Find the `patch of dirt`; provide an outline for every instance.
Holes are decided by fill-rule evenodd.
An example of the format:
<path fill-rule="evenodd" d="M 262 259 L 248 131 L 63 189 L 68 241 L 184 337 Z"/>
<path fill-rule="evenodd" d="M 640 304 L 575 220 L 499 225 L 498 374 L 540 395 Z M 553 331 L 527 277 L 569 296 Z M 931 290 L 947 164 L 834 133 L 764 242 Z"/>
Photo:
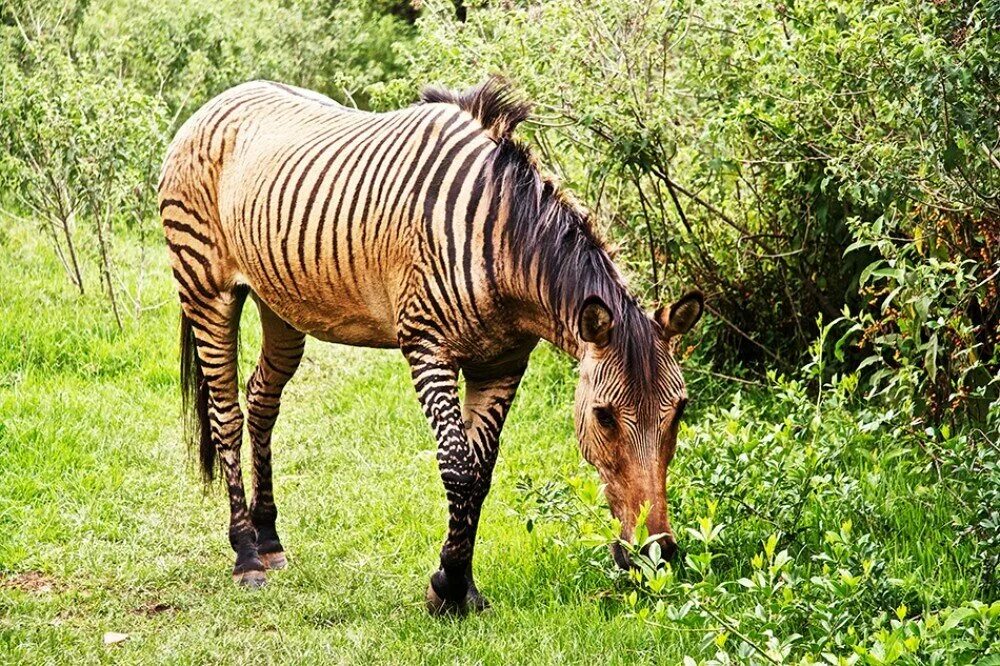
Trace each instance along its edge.
<path fill-rule="evenodd" d="M 133 610 L 134 613 L 147 616 L 148 617 L 153 617 L 168 612 L 174 612 L 178 610 L 175 606 L 167 603 L 154 601 L 149 601 Z"/>
<path fill-rule="evenodd" d="M 58 590 L 60 586 L 55 579 L 40 572 L 34 571 L 30 571 L 16 574 L 0 575 L 0 588 L 20 590 L 32 594 L 44 594 Z"/>

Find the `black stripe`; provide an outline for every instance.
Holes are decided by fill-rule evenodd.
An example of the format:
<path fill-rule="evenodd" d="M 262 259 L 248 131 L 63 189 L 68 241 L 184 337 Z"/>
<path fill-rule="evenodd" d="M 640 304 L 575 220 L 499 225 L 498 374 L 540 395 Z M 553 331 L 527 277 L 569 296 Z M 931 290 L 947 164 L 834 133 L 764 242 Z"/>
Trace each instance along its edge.
<path fill-rule="evenodd" d="M 331 217 L 335 230 L 346 198 L 350 196 L 355 203 L 361 187 L 355 188 L 353 192 L 348 192 L 348 185 L 355 172 L 363 163 L 361 157 L 374 139 L 378 137 L 378 132 L 384 129 L 384 123 L 378 123 L 363 139 L 354 143 L 349 152 L 345 156 L 345 165 L 350 164 L 345 175 L 337 174 L 335 181 L 343 183 L 343 195 L 339 198 L 335 209 Z M 349 213 L 346 220 L 345 237 L 349 260 L 353 267 L 353 245 L 352 240 L 353 220 Z M 336 230 L 333 235 L 333 265 L 338 277 L 340 273 L 339 248 L 337 242 L 337 235 Z M 351 279 L 345 282 L 346 287 L 351 284 Z M 354 278 L 353 270 L 347 277 Z M 392 118 L 383 118 L 391 122 Z"/>
<path fill-rule="evenodd" d="M 491 188 L 490 206 L 483 226 L 483 255 L 486 278 L 490 291 L 496 300 L 499 291 L 499 286 L 496 279 L 496 269 L 494 261 L 495 246 L 493 236 L 501 201 L 501 187 L 497 186 Z"/>
<path fill-rule="evenodd" d="M 404 175 L 399 181 L 399 187 L 393 189 L 386 204 L 394 211 L 398 211 L 399 206 L 405 199 L 405 194 L 410 184 L 414 172 L 424 160 L 423 152 L 429 144 L 429 138 L 436 126 L 437 120 L 444 114 L 445 110 L 441 109 L 429 117 L 427 124 L 421 135 L 421 138 L 417 145 L 417 150 Z M 413 210 L 410 210 L 410 219 L 412 219 Z M 417 194 L 414 193 L 414 206 Z M 391 195 L 395 193 L 395 200 Z"/>
<path fill-rule="evenodd" d="M 175 199 L 163 199 L 160 203 L 159 208 L 161 216 L 167 207 L 176 207 L 180 209 L 186 214 L 192 217 L 198 222 L 202 224 L 207 224 L 206 219 L 196 210 L 188 207 L 188 206 L 185 202 Z"/>
<path fill-rule="evenodd" d="M 480 206 L 484 188 L 485 172 L 481 172 L 475 175 L 472 191 L 470 195 L 470 204 L 466 212 L 466 236 L 462 260 L 466 286 L 466 291 L 470 300 L 471 307 L 478 321 L 483 322 L 484 318 L 479 310 L 472 275 L 472 263 L 473 251 L 472 246 L 476 213 Z"/>
<path fill-rule="evenodd" d="M 456 252 L 457 254 L 456 229 L 456 208 L 458 196 L 465 186 L 468 172 L 471 166 L 479 156 L 479 151 L 472 151 L 462 163 L 455 177 L 450 184 L 446 197 L 446 203 L 445 207 L 447 218 L 446 227 L 447 259 L 443 267 L 447 274 L 451 285 L 455 303 L 460 314 L 470 327 L 474 325 L 467 310 L 458 285 Z M 468 223 L 465 227 L 465 231 L 467 238 L 473 231 Z M 468 207 L 473 210 L 477 205 L 470 197 Z M 469 291 L 468 296 L 471 305 L 474 300 L 474 295 Z M 469 263 L 469 259 L 463 257 L 463 267 Z M 476 318 L 481 322 L 478 312 L 473 308 Z M 437 250 L 441 252 L 440 243 Z"/>
<path fill-rule="evenodd" d="M 162 222 L 164 226 L 171 229 L 188 235 L 206 245 L 211 244 L 211 241 L 208 236 L 199 232 L 189 225 L 179 221 L 168 218 L 163 218 Z"/>
<path fill-rule="evenodd" d="M 384 158 L 391 156 L 385 170 L 380 177 L 375 179 L 378 184 L 373 201 L 376 203 L 375 225 L 371 237 L 371 245 L 365 245 L 369 247 L 374 246 L 382 229 L 382 223 L 387 217 L 391 217 L 392 213 L 388 200 L 383 200 L 383 194 L 388 195 L 390 191 L 385 189 L 385 185 L 389 182 L 390 176 L 398 174 L 398 166 L 395 161 L 402 156 L 408 147 L 408 143 L 405 139 L 395 144 L 395 150 L 387 151 Z M 419 127 L 426 117 L 424 113 L 413 113 L 408 116 L 407 123 L 401 131 L 401 135 L 408 135 Z M 418 146 L 418 152 L 423 146 Z"/>
<path fill-rule="evenodd" d="M 337 129 L 318 133 L 312 140 L 300 144 L 298 150 L 298 158 L 289 170 L 280 190 L 278 198 L 278 219 L 275 231 L 279 232 L 271 241 L 275 243 L 281 235 L 281 256 L 288 275 L 288 280 L 297 294 L 301 299 L 302 295 L 295 280 L 288 252 L 288 243 L 294 223 L 294 211 L 296 207 L 299 192 L 303 182 L 312 166 L 323 153 L 326 146 L 321 146 L 302 171 L 293 190 L 288 215 L 283 216 L 284 200 L 288 186 L 296 170 L 309 155 L 311 151 L 329 138 L 331 134 L 337 132 Z M 279 234 L 283 218 L 286 223 L 284 234 Z"/>
<path fill-rule="evenodd" d="M 335 178 L 333 182 L 328 183 L 329 187 L 320 211 L 318 225 L 315 238 L 315 243 L 317 248 L 322 247 L 324 229 L 326 225 L 327 215 L 335 187 Z M 328 162 L 319 180 L 325 180 L 327 169 L 335 163 L 343 151 L 350 146 L 350 142 L 344 142 L 329 158 Z M 336 230 L 334 226 L 332 249 L 334 260 L 336 262 L 337 249 L 336 238 Z M 322 253 L 317 250 L 316 259 L 316 267 L 319 271 L 322 261 Z M 337 220 L 333 220 L 334 225 Z"/>
<path fill-rule="evenodd" d="M 365 239 L 365 233 L 369 224 L 367 212 L 371 198 L 372 180 L 386 153 L 382 152 L 380 159 L 373 168 L 368 169 L 355 191 L 347 216 L 348 226 L 347 230 L 348 264 L 349 273 L 352 277 L 356 275 L 354 244 L 352 240 L 352 231 L 355 220 L 361 227 L 361 246 L 366 249 Z M 406 121 L 405 115 L 402 120 L 393 117 L 393 122 L 387 127 L 379 128 L 383 135 L 377 143 L 371 146 L 371 150 L 362 156 L 360 161 L 367 168 L 371 157 L 378 153 L 392 136 L 399 125 Z M 361 217 L 355 218 L 358 203 L 362 190 L 365 194 L 365 205 Z M 345 180 L 345 186 L 349 183 L 353 173 L 353 168 Z"/>

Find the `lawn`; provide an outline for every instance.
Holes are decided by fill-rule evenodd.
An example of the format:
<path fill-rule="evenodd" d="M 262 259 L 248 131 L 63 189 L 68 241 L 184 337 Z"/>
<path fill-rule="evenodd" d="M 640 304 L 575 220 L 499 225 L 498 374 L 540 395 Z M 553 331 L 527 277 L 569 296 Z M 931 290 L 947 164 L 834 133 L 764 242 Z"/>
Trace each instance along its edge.
<path fill-rule="evenodd" d="M 229 578 L 232 556 L 226 536 L 228 516 L 222 486 L 203 491 L 181 439 L 177 379 L 177 309 L 163 256 L 152 257 L 145 302 L 157 304 L 119 331 L 97 295 L 74 296 L 43 240 L 21 226 L 0 232 L 0 264 L 11 278 L 0 289 L 0 652 L 5 663 L 170 662 L 498 663 L 516 655 L 521 662 L 670 661 L 683 654 L 683 637 L 653 641 L 648 630 L 594 602 L 598 589 L 578 589 L 567 562 L 545 556 L 519 513 L 515 480 L 527 470 L 534 479 L 559 478 L 582 471 L 571 427 L 572 388 L 566 363 L 549 350 L 539 351 L 512 412 L 477 548 L 477 580 L 495 607 L 488 614 L 459 621 L 429 618 L 422 597 L 443 537 L 448 512 L 435 465 L 433 436 L 418 406 L 399 352 L 351 349 L 309 341 L 303 366 L 288 388 L 273 447 L 279 526 L 290 556 L 291 568 L 270 575 L 268 587 L 255 593 L 237 589 Z M 243 366 L 248 377 L 258 338 L 253 306 L 245 312 Z M 105 646 L 105 632 L 128 633 L 128 641 Z"/>
<path fill-rule="evenodd" d="M 592 490 L 597 475 L 580 461 L 572 430 L 573 366 L 546 346 L 536 352 L 508 423 L 477 550 L 477 582 L 494 607 L 483 615 L 458 620 L 431 618 L 424 611 L 423 594 L 443 536 L 447 509 L 435 464 L 432 434 L 418 407 L 403 360 L 397 352 L 350 349 L 309 341 L 303 366 L 287 390 L 274 448 L 279 527 L 292 566 L 269 575 L 267 588 L 253 593 L 233 586 L 223 489 L 202 487 L 181 439 L 177 363 L 177 307 L 161 250 L 148 255 L 142 311 L 118 331 L 91 278 L 87 296 L 73 294 L 54 255 L 33 229 L 19 222 L 0 230 L 0 387 L 0 663 L 678 663 L 684 655 L 712 656 L 719 626 L 649 623 L 635 617 L 627 578 L 610 573 L 606 552 L 575 542 L 601 519 L 579 520 L 553 502 L 532 502 L 528 488 L 564 488 L 567 478 Z M 876 436 L 829 416 L 844 439 L 817 440 L 818 431 L 799 428 L 793 416 L 745 407 L 755 394 L 692 372 L 690 382 L 693 401 L 670 483 L 676 523 L 688 552 L 699 553 L 699 542 L 684 529 L 717 512 L 730 522 L 715 556 L 723 581 L 752 574 L 750 559 L 795 505 L 801 483 L 807 491 L 794 515 L 792 558 L 818 575 L 828 534 L 852 522 L 890 588 L 864 597 L 872 615 L 908 603 L 918 614 L 978 596 L 972 546 L 957 542 L 951 523 L 955 508 L 920 456 L 907 448 L 887 455 Z M 259 338 L 252 306 L 244 318 L 242 368 L 248 377 Z M 135 291 L 141 258 L 133 243 L 121 260 L 123 285 Z M 752 612 L 760 599 L 734 584 L 728 612 Z M 128 635 L 122 642 L 104 644 L 108 631 Z M 822 446 L 832 447 L 827 458 L 807 457 Z M 874 626 L 867 615 L 856 618 L 860 628 Z M 540 525 L 526 530 L 528 509 Z M 679 581 L 697 579 L 688 566 Z M 778 476 L 754 476 L 769 468 Z"/>

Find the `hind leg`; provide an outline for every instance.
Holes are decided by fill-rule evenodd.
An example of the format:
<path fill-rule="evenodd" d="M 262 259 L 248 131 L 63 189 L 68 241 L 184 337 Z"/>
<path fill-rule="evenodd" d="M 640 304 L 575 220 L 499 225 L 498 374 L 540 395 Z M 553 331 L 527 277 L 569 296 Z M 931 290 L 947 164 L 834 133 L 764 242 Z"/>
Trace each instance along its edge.
<path fill-rule="evenodd" d="M 212 440 L 218 453 L 221 471 L 227 488 L 230 507 L 229 540 L 237 556 L 233 571 L 234 582 L 247 587 L 261 587 L 265 581 L 264 566 L 258 554 L 256 543 L 256 535 L 247 506 L 241 471 L 240 450 L 244 418 L 238 398 L 237 359 L 239 319 L 247 291 L 238 290 L 223 293 L 210 300 L 187 301 L 184 312 L 192 321 L 198 356 L 208 394 L 208 414 Z"/>
<path fill-rule="evenodd" d="M 257 535 L 257 550 L 263 564 L 269 569 L 280 569 L 287 565 L 283 548 L 276 530 L 277 511 L 273 495 L 271 457 L 271 440 L 272 430 L 279 413 L 282 390 L 298 368 L 304 349 L 305 335 L 282 320 L 263 302 L 255 298 L 260 312 L 263 334 L 261 354 L 256 368 L 247 385 L 248 429 L 252 444 L 253 466 L 253 498 L 250 510 L 251 519 Z"/>

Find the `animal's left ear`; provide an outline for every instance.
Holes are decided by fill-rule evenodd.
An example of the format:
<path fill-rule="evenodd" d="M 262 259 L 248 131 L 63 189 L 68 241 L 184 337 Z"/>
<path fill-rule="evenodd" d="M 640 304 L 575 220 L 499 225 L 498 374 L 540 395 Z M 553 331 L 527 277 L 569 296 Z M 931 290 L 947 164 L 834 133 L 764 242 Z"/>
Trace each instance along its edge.
<path fill-rule="evenodd" d="M 578 317 L 578 326 L 580 338 L 585 342 L 591 343 L 600 348 L 608 344 L 614 324 L 613 316 L 607 305 L 598 296 L 591 296 L 585 301 Z"/>
<path fill-rule="evenodd" d="M 659 307 L 654 314 L 654 318 L 662 328 L 661 335 L 666 340 L 678 335 L 682 335 L 690 331 L 701 317 L 704 307 L 704 297 L 701 291 L 693 290 L 687 293 L 669 307 Z"/>

